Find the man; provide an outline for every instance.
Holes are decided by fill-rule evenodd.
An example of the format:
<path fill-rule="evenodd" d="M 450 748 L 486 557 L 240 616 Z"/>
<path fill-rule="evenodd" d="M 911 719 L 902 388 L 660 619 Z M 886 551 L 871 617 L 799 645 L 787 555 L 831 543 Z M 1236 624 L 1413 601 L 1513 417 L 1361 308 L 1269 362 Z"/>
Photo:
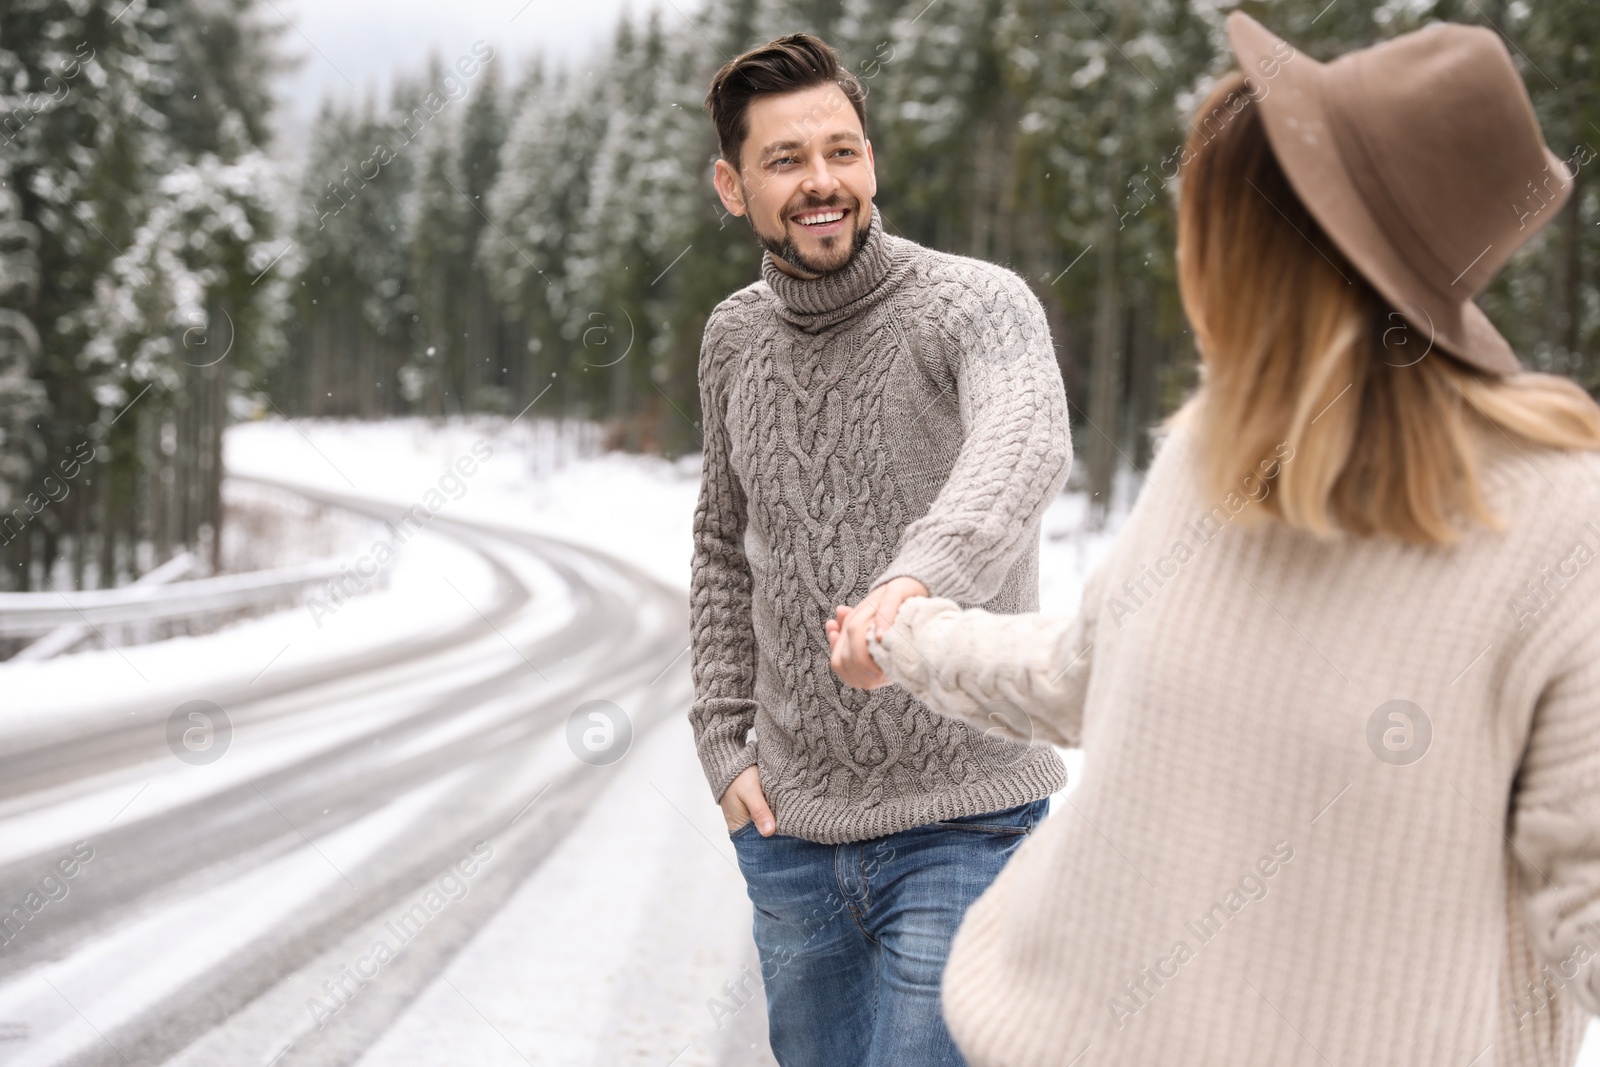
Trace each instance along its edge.
<path fill-rule="evenodd" d="M 1053 750 L 975 731 L 889 688 L 866 690 L 882 677 L 865 648 L 870 626 L 885 631 L 907 597 L 935 595 L 1005 613 L 1035 610 L 1040 516 L 1065 479 L 1071 458 L 1064 392 L 1042 307 L 1018 276 L 992 264 L 932 251 L 882 231 L 863 89 L 824 42 L 795 33 L 732 59 L 715 77 L 707 101 L 720 143 L 713 184 L 729 213 L 746 217 L 765 250 L 761 279 L 719 304 L 706 324 L 700 367 L 705 466 L 695 522 L 691 604 L 696 701 L 691 716 L 699 756 L 732 836 L 753 904 L 773 1049 L 783 1067 L 920 1067 L 963 1063 L 939 1015 L 938 986 L 950 941 L 964 912 L 1044 813 L 1066 772 Z M 993 712 L 1017 727 L 1011 708 Z"/>

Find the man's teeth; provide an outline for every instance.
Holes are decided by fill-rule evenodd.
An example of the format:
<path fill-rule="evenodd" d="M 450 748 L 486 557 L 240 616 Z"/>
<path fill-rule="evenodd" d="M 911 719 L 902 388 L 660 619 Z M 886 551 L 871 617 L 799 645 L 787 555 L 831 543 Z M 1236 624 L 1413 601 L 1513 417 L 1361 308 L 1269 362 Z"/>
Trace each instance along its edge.
<path fill-rule="evenodd" d="M 843 218 L 846 213 L 842 210 L 797 216 L 797 221 L 804 225 L 818 225 L 837 221 Z"/>

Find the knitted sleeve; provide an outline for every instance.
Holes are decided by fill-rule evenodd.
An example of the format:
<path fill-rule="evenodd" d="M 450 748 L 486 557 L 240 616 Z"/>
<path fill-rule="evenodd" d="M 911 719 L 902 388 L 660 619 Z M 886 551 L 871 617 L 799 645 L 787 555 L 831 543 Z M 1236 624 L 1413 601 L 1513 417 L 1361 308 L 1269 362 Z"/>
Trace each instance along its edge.
<path fill-rule="evenodd" d="M 1076 747 L 1080 742 L 1082 717 L 1093 661 L 1093 613 L 1084 610 L 1072 616 L 1039 613 L 997 614 L 978 608 L 963 611 L 949 599 L 913 597 L 902 604 L 890 630 L 868 646 L 884 674 L 934 710 L 965 721 L 983 731 L 994 730 L 1016 739 Z"/>
<path fill-rule="evenodd" d="M 894 559 L 873 585 L 901 576 L 915 577 L 935 596 L 977 605 L 992 598 L 1037 531 L 1043 512 L 1067 478 L 1072 456 L 1065 392 L 1043 307 L 1024 283 L 1012 272 L 985 264 L 971 268 L 958 295 L 940 308 L 940 330 L 949 349 L 964 438 L 953 468 L 927 513 L 908 525 Z"/>
<path fill-rule="evenodd" d="M 1582 635 L 1540 697 L 1517 779 L 1511 814 L 1513 854 L 1522 868 L 1525 914 L 1530 940 L 1541 958 L 1586 1012 L 1600 1013 L 1600 611 L 1590 607 L 1573 620 L 1573 627 Z"/>
<path fill-rule="evenodd" d="M 731 464 L 724 415 L 725 398 L 716 354 L 719 345 L 727 343 L 725 320 L 716 313 L 708 320 L 702 344 L 699 381 L 702 415 L 703 455 L 701 487 L 693 522 L 693 551 L 690 592 L 691 665 L 696 697 L 690 715 L 697 752 L 714 798 L 719 800 L 734 777 L 756 761 L 755 742 L 748 737 L 755 718 L 754 682 L 756 650 L 752 617 L 752 577 L 742 544 L 746 525 L 746 499 Z"/>

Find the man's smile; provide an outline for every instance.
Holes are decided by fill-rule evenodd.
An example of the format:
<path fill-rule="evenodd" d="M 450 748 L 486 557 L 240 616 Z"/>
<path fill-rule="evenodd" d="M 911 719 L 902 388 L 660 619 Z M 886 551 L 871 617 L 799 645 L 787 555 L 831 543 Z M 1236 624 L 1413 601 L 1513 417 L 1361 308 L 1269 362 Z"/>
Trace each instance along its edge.
<path fill-rule="evenodd" d="M 840 207 L 807 209 L 791 216 L 794 221 L 814 235 L 823 236 L 834 234 L 843 230 L 851 209 Z"/>

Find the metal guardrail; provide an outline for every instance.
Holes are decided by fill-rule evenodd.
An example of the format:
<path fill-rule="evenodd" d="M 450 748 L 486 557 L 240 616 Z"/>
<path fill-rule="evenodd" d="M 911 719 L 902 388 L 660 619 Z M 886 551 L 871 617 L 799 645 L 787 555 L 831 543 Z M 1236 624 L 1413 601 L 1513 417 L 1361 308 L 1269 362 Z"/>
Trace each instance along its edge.
<path fill-rule="evenodd" d="M 80 625 L 98 627 L 134 623 L 152 623 L 250 607 L 338 577 L 343 561 L 325 560 L 312 563 L 238 574 L 220 575 L 161 585 L 134 584 L 112 589 L 41 593 L 0 593 L 0 638 L 26 637 L 47 634 L 61 627 Z"/>
<path fill-rule="evenodd" d="M 91 627 L 80 621 L 55 628 L 27 645 L 8 659 L 8 663 L 43 661 L 67 652 L 87 638 L 93 631 Z M 181 580 L 200 570 L 200 560 L 191 552 L 183 551 L 135 580 L 132 584 L 140 587 L 164 585 Z"/>

